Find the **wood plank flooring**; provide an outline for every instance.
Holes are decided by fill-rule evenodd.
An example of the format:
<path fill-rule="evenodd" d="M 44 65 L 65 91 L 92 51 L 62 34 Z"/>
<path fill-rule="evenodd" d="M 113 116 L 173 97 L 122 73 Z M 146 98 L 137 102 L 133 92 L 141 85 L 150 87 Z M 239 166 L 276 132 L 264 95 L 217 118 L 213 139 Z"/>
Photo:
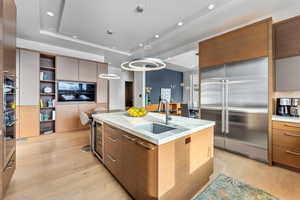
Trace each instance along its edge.
<path fill-rule="evenodd" d="M 17 169 L 9 188 L 5 200 L 107 200 L 127 200 L 131 199 L 119 184 L 99 162 L 96 158 L 89 153 L 80 152 L 80 148 L 88 142 L 88 135 L 87 131 L 82 131 L 78 132 L 64 133 L 31 138 L 26 141 L 17 143 Z M 277 196 L 283 200 L 300 200 L 300 173 L 293 172 L 288 170 L 276 167 L 271 167 L 267 165 L 229 153 L 219 150 L 215 150 L 215 171 L 211 179 L 212 180 L 221 173 L 231 176 L 251 185 L 262 189 Z"/>

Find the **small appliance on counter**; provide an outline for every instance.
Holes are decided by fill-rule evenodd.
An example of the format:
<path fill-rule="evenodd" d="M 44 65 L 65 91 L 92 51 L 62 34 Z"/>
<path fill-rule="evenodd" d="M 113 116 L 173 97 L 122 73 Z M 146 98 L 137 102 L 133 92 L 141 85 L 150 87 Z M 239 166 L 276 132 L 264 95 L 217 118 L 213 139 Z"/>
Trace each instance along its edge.
<path fill-rule="evenodd" d="M 277 115 L 284 116 L 290 116 L 291 100 L 290 98 L 278 98 L 277 101 Z"/>
<path fill-rule="evenodd" d="M 291 99 L 290 115 L 293 117 L 300 117 L 300 110 L 299 99 L 295 98 Z"/>
<path fill-rule="evenodd" d="M 296 117 L 300 117 L 300 103 L 298 98 L 278 98 L 277 101 L 277 110 L 276 114 L 280 116 L 287 116 Z"/>

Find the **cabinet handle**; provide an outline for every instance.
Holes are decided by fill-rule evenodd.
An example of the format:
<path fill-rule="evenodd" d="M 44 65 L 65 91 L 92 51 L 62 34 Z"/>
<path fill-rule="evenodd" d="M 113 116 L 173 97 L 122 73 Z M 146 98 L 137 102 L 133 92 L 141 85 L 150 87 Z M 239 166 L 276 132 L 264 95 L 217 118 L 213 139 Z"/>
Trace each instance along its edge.
<path fill-rule="evenodd" d="M 116 142 L 119 140 L 115 139 L 114 139 L 108 136 L 107 137 L 108 139 L 115 143 Z"/>
<path fill-rule="evenodd" d="M 127 135 L 124 135 L 122 136 L 129 140 L 134 142 L 135 140 L 136 142 L 136 138 L 131 137 Z"/>
<path fill-rule="evenodd" d="M 285 124 L 283 125 L 287 127 L 300 128 L 300 126 L 288 124 Z"/>
<path fill-rule="evenodd" d="M 300 137 L 300 135 L 298 134 L 288 133 L 284 133 L 284 135 L 294 137 Z"/>
<path fill-rule="evenodd" d="M 107 156 L 112 162 L 116 162 L 116 159 L 114 159 L 108 154 Z"/>
<path fill-rule="evenodd" d="M 151 146 L 150 146 L 146 144 L 143 142 L 137 142 L 137 144 L 143 147 L 148 150 L 153 150 L 156 148 Z"/>
<path fill-rule="evenodd" d="M 300 153 L 298 153 L 287 150 L 286 153 L 297 156 L 300 156 Z"/>

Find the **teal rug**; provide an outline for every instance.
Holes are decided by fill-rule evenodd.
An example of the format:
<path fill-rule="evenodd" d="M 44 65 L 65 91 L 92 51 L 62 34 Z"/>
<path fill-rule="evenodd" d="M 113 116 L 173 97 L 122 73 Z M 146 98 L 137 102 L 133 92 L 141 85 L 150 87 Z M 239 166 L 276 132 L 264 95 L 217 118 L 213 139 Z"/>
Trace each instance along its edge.
<path fill-rule="evenodd" d="M 231 177 L 221 174 L 206 188 L 204 192 L 203 192 L 197 197 L 193 200 L 279 200 L 278 198 L 268 193 L 264 192 L 264 191 L 253 187 Z"/>

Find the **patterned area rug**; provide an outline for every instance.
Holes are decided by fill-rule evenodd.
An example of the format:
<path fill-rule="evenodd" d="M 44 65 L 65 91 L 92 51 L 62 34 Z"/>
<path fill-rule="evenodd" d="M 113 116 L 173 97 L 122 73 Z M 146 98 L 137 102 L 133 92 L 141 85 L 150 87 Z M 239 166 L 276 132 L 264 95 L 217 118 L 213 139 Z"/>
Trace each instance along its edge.
<path fill-rule="evenodd" d="M 221 174 L 206 188 L 204 192 L 203 192 L 197 197 L 193 200 L 280 200 L 277 198 L 270 194 L 246 184 L 231 177 Z"/>

